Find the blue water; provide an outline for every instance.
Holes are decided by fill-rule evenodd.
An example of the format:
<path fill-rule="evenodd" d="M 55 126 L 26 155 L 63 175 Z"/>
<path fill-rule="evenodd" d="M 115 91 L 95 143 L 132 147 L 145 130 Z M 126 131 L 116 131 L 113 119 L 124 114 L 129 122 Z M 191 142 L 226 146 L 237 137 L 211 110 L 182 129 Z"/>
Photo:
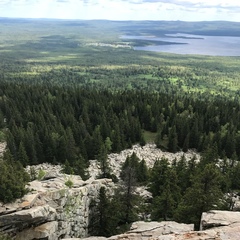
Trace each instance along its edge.
<path fill-rule="evenodd" d="M 122 36 L 122 38 L 127 39 L 136 39 L 156 41 L 160 41 L 169 42 L 169 44 L 160 45 L 154 46 L 149 46 L 141 47 L 139 46 L 133 48 L 136 50 L 141 50 L 159 52 L 163 52 L 179 54 L 197 54 L 201 55 L 222 56 L 240 56 L 240 37 L 222 36 L 214 36 L 194 35 L 178 33 L 176 34 L 166 34 L 165 37 L 143 36 Z M 178 44 L 171 44 L 173 43 L 180 43 Z"/>

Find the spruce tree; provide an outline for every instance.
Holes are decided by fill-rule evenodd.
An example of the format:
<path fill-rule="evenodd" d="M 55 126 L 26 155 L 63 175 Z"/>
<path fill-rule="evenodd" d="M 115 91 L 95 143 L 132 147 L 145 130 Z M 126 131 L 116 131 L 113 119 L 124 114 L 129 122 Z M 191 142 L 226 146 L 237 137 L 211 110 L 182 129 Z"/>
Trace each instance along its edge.
<path fill-rule="evenodd" d="M 29 164 L 29 160 L 24 147 L 23 142 L 22 143 L 21 141 L 19 146 L 17 155 L 18 161 L 20 161 L 23 166 L 25 167 Z"/>
<path fill-rule="evenodd" d="M 176 153 L 178 149 L 178 139 L 176 130 L 176 126 L 174 125 L 171 129 L 169 134 L 168 141 L 168 150 L 171 152 Z"/>
<path fill-rule="evenodd" d="M 111 170 L 109 166 L 107 152 L 106 148 L 104 144 L 103 143 L 100 149 L 100 151 L 97 157 L 97 159 L 100 165 L 101 172 L 99 176 L 97 177 L 102 178 L 111 178 Z"/>
<path fill-rule="evenodd" d="M 178 221 L 188 223 L 194 223 L 197 230 L 199 228 L 200 220 L 202 213 L 208 211 L 212 209 L 217 209 L 221 204 L 221 200 L 223 196 L 220 185 L 221 181 L 221 174 L 219 168 L 214 164 L 207 164 L 202 171 L 200 167 L 197 174 L 193 177 L 192 182 L 192 187 L 188 188 L 179 205 L 174 218 Z"/>
<path fill-rule="evenodd" d="M 167 175 L 168 176 L 166 180 L 163 185 L 163 189 L 159 196 L 154 197 L 152 206 L 153 210 L 151 216 L 153 220 L 164 220 L 164 221 L 172 219 L 175 211 L 181 198 L 180 188 L 178 185 L 178 181 L 176 171 L 173 169 L 169 169 Z"/>
<path fill-rule="evenodd" d="M 30 179 L 29 175 L 26 172 L 20 162 L 21 161 L 15 161 L 9 150 L 7 150 L 4 154 L 3 159 L 0 159 L 0 201 L 4 202 L 5 203 L 11 202 L 18 198 L 22 197 L 27 191 L 25 187 L 25 186 Z"/>

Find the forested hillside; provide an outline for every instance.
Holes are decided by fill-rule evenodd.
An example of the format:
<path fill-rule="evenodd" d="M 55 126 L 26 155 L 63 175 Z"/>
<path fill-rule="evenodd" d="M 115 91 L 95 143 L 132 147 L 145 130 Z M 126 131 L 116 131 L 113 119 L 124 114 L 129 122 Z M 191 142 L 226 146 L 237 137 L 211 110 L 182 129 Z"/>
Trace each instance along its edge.
<path fill-rule="evenodd" d="M 155 93 L 142 90 L 124 90 L 115 92 L 107 90 L 75 87 L 40 86 L 2 82 L 1 87 L 1 116 L 2 128 L 5 124 L 8 128 L 1 130 L 5 133 L 8 148 L 15 158 L 25 165 L 46 162 L 63 163 L 67 160 L 73 163 L 80 156 L 87 160 L 96 158 L 104 144 L 108 151 L 116 152 L 131 147 L 133 143 L 145 143 L 144 132 L 149 131 L 157 134 L 157 145 L 171 152 L 175 152 L 181 149 L 186 151 L 190 148 L 195 149 L 200 152 L 211 146 L 215 146 L 219 156 L 239 159 L 240 154 L 239 150 L 240 140 L 240 115 L 239 102 L 235 100 L 229 100 L 223 97 L 212 97 L 207 95 L 181 94 L 171 94 L 161 92 Z M 19 158 L 25 156 L 26 152 L 26 158 Z"/>
<path fill-rule="evenodd" d="M 153 200 L 149 203 L 152 219 L 174 219 L 180 221 L 198 223 L 202 211 L 207 211 L 213 207 L 230 208 L 230 203 L 218 201 L 225 193 L 240 189 L 239 171 L 240 151 L 240 81 L 239 58 L 165 54 L 133 51 L 132 47 L 136 42 L 128 43 L 129 48 L 121 46 L 127 43 L 119 37 L 134 28 L 138 34 L 146 34 L 146 28 L 150 23 L 118 23 L 101 21 L 97 22 L 23 21 L 1 19 L 0 58 L 0 141 L 7 141 L 7 151 L 0 163 L 2 167 L 0 194 L 1 200 L 5 202 L 11 201 L 25 193 L 24 186 L 28 179 L 21 166 L 34 165 L 45 162 L 64 165 L 66 173 L 79 174 L 83 179 L 87 178 L 86 169 L 90 160 L 97 159 L 105 167 L 107 154 L 129 148 L 136 143 L 143 145 L 149 141 L 154 141 L 157 147 L 170 152 L 194 150 L 204 154 L 200 163 L 184 161 L 171 165 L 164 159 L 157 161 L 153 169 L 146 169 L 144 163 L 132 158 L 123 166 L 122 180 L 124 181 L 124 167 L 132 166 L 146 170 L 144 179 L 136 179 L 136 185 L 145 184 L 153 195 Z M 208 32 L 211 25 L 214 29 L 212 35 L 223 34 L 225 28 L 221 30 L 220 23 L 204 23 L 199 34 Z M 162 35 L 167 32 L 174 32 L 172 22 L 169 28 L 162 23 L 154 24 L 154 34 Z M 107 201 L 103 190 L 99 196 L 111 206 L 111 200 Z M 14 195 L 11 191 L 17 181 L 20 185 Z M 102 177 L 110 177 L 115 180 L 114 176 L 103 171 Z M 128 215 L 120 223 L 133 221 Z M 194 33 L 194 23 L 189 23 L 192 27 L 186 32 Z M 19 176 L 11 178 L 15 170 L 20 172 Z M 228 32 L 232 33 L 237 24 L 233 24 Z M 200 198 L 196 190 L 202 191 Z M 110 45 L 99 45 L 95 43 L 105 43 Z M 184 28 L 184 23 L 177 23 Z M 115 47 L 120 41 L 120 47 Z M 147 41 L 143 44 L 153 44 Z M 206 205 L 206 198 L 210 199 Z"/>

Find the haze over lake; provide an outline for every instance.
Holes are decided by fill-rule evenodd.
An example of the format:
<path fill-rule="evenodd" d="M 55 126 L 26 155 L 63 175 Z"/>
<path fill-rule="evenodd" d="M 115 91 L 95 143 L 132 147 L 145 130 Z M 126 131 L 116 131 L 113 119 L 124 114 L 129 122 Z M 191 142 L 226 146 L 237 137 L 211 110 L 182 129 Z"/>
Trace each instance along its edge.
<path fill-rule="evenodd" d="M 240 56 L 240 37 L 222 36 L 214 36 L 194 35 L 179 33 L 175 34 L 166 34 L 165 37 L 143 36 L 122 36 L 122 38 L 127 39 L 135 39 L 153 41 L 163 41 L 164 43 L 163 45 L 149 46 L 139 46 L 133 48 L 136 50 L 140 50 L 160 52 L 165 52 L 179 54 L 195 54 L 217 56 Z"/>

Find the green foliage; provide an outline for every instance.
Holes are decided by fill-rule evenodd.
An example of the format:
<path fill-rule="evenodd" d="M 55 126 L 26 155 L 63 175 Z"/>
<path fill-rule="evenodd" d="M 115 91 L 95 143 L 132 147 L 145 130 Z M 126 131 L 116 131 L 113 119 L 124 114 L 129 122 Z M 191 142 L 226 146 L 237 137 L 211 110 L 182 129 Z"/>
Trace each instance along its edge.
<path fill-rule="evenodd" d="M 173 126 L 170 131 L 169 135 L 168 144 L 168 150 L 171 152 L 176 153 L 178 149 L 178 137 L 176 131 L 176 126 Z"/>
<path fill-rule="evenodd" d="M 231 186 L 233 190 L 239 190 L 240 188 L 240 162 L 237 162 L 236 165 L 231 168 L 230 167 L 230 172 L 229 175 L 230 173 L 231 184 L 232 182 Z"/>
<path fill-rule="evenodd" d="M 0 160 L 0 197 L 3 202 L 11 201 L 25 193 L 27 178 L 21 166 L 31 165 L 46 162 L 63 164 L 65 174 L 78 174 L 85 180 L 88 176 L 86 169 L 91 159 L 98 159 L 101 166 L 102 176 L 117 180 L 110 172 L 106 155 L 111 152 L 118 152 L 136 143 L 155 142 L 157 147 L 174 152 L 181 149 L 185 152 L 192 148 L 204 153 L 199 165 L 194 158 L 187 163 L 184 158 L 172 165 L 165 159 L 158 160 L 149 172 L 144 161 L 137 158 L 134 154 L 127 158 L 123 166 L 121 176 L 124 183 L 116 198 L 108 199 L 102 189 L 100 206 L 106 206 L 109 212 L 118 213 L 115 220 L 101 209 L 105 222 L 102 226 L 106 229 L 105 236 L 113 232 L 106 224 L 114 228 L 124 229 L 132 221 L 138 219 L 138 206 L 141 202 L 133 193 L 137 184 L 147 184 L 153 196 L 152 215 L 153 219 L 170 219 L 198 223 L 201 212 L 214 207 L 221 207 L 218 201 L 224 192 L 240 189 L 239 169 L 240 151 L 240 123 L 239 119 L 240 105 L 239 58 L 183 55 L 135 51 L 128 48 L 115 48 L 116 43 L 126 44 L 125 40 L 118 38 L 125 32 L 130 32 L 136 35 L 146 34 L 160 36 L 169 31 L 181 30 L 215 35 L 228 33 L 239 36 L 239 23 L 203 23 L 130 22 L 124 23 L 107 21 L 92 21 L 88 22 L 76 21 L 67 22 L 55 21 L 9 20 L 5 19 L 0 22 L 1 33 L 0 46 L 1 57 L 0 66 L 0 141 L 6 141 L 11 155 L 7 153 L 4 160 Z M 150 41 L 141 41 L 133 40 L 129 46 L 154 44 Z M 110 43 L 109 47 L 93 46 L 97 42 Z M 36 178 L 41 179 L 45 174 L 41 169 Z M 217 161 L 220 155 L 224 162 Z M 219 24 L 223 24 L 226 28 L 219 28 Z M 232 162 L 227 162 L 226 158 L 232 158 Z M 205 201 L 208 194 L 210 201 Z"/>
<path fill-rule="evenodd" d="M 153 220 L 168 220 L 173 219 L 173 216 L 176 209 L 180 201 L 181 197 L 181 189 L 180 189 L 176 171 L 173 169 L 169 169 L 167 175 L 168 176 L 165 183 L 163 185 L 163 190 L 160 195 L 154 198 L 153 201 L 153 210 L 151 216 Z"/>
<path fill-rule="evenodd" d="M 189 223 L 194 223 L 197 230 L 199 228 L 200 220 L 202 213 L 208 211 L 212 209 L 218 209 L 221 203 L 221 199 L 223 198 L 223 194 L 220 188 L 221 174 L 219 168 L 212 164 L 207 164 L 203 170 L 199 169 L 200 171 L 193 177 L 192 182 L 192 187 L 188 188 L 179 205 L 175 216 L 178 221 Z"/>
<path fill-rule="evenodd" d="M 3 142 L 5 139 L 5 133 L 4 132 L 0 130 L 0 142 Z"/>
<path fill-rule="evenodd" d="M 46 172 L 44 170 L 40 169 L 38 173 L 37 180 L 41 181 L 46 174 Z"/>
<path fill-rule="evenodd" d="M 168 174 L 167 176 L 169 169 L 170 165 L 167 158 L 162 158 L 161 160 L 157 160 L 154 164 L 154 165 L 150 172 L 150 185 L 149 189 L 154 197 L 157 196 L 159 196 L 163 190 L 164 183 L 167 182 Z"/>
<path fill-rule="evenodd" d="M 142 184 L 145 183 L 147 183 L 149 177 L 149 173 L 148 168 L 144 159 L 142 159 L 138 164 L 136 171 L 136 173 L 137 181 Z"/>
<path fill-rule="evenodd" d="M 103 178 L 108 178 L 111 174 L 111 170 L 109 166 L 107 155 L 107 150 L 104 144 L 101 147 L 100 151 L 97 157 L 97 161 L 98 160 L 100 164 L 101 172 L 100 177 Z"/>
<path fill-rule="evenodd" d="M 108 154 L 109 153 L 110 153 L 112 149 L 112 142 L 110 138 L 108 136 L 105 140 L 105 146 Z"/>
<path fill-rule="evenodd" d="M 73 187 L 73 183 L 69 178 L 65 183 L 65 184 L 68 188 L 72 188 Z"/>
<path fill-rule="evenodd" d="M 25 171 L 22 166 L 20 162 L 14 160 L 11 154 L 10 154 L 8 150 L 4 155 L 3 159 L 0 159 L 0 201 L 4 202 L 5 203 L 11 202 L 18 198 L 22 197 L 26 192 L 27 194 L 27 188 L 26 190 L 25 186 L 30 179 L 28 174 Z"/>
<path fill-rule="evenodd" d="M 135 152 L 133 152 L 131 156 L 128 156 L 122 166 L 120 176 L 123 181 L 127 176 L 130 170 L 131 171 L 134 178 L 134 181 L 136 181 L 136 183 L 142 183 L 147 182 L 148 178 L 148 169 L 146 165 L 146 163 L 144 159 L 140 161 Z"/>
<path fill-rule="evenodd" d="M 139 175 L 141 171 L 139 170 L 146 169 L 141 166 L 145 166 L 144 161 L 139 166 L 139 160 L 135 153 L 133 152 L 132 156 L 128 156 L 122 167 L 121 175 L 120 176 L 123 182 L 122 183 L 115 195 L 119 199 L 121 207 L 121 220 L 122 224 L 128 224 L 138 219 L 138 207 L 140 204 L 142 200 L 135 192 L 136 187 L 138 183 L 141 179 Z M 145 179 L 143 175 L 144 181 Z"/>
<path fill-rule="evenodd" d="M 30 168 L 29 177 L 30 175 L 30 180 L 33 181 L 37 179 L 37 172 L 34 167 L 31 166 Z"/>
<path fill-rule="evenodd" d="M 94 202 L 91 206 L 91 210 L 89 226 L 89 233 L 94 236 L 103 236 L 108 237 L 113 235 L 116 234 L 119 219 L 118 218 L 118 214 L 117 210 L 118 210 L 116 203 L 114 200 L 107 196 L 106 191 L 104 187 L 101 187 L 99 193 L 98 199 L 98 203 Z M 111 214 L 114 212 L 116 214 Z"/>
<path fill-rule="evenodd" d="M 24 147 L 23 142 L 22 143 L 21 141 L 19 146 L 17 155 L 18 161 L 20 161 L 23 165 L 25 167 L 28 165 L 29 161 L 26 151 Z"/>
<path fill-rule="evenodd" d="M 86 171 L 86 165 L 87 165 L 85 161 L 82 156 L 81 154 L 75 161 L 70 164 L 68 160 L 66 160 L 63 166 L 62 172 L 69 175 L 74 175 L 72 174 L 79 175 L 83 180 L 87 180 L 89 177 L 87 172 Z"/>
<path fill-rule="evenodd" d="M 66 160 L 63 167 L 62 171 L 63 173 L 71 175 L 74 174 L 74 170 L 73 169 L 70 165 L 68 160 Z"/>
<path fill-rule="evenodd" d="M 162 136 L 162 132 L 160 128 L 157 132 L 156 137 L 154 142 L 155 142 L 157 148 L 161 148 Z"/>

